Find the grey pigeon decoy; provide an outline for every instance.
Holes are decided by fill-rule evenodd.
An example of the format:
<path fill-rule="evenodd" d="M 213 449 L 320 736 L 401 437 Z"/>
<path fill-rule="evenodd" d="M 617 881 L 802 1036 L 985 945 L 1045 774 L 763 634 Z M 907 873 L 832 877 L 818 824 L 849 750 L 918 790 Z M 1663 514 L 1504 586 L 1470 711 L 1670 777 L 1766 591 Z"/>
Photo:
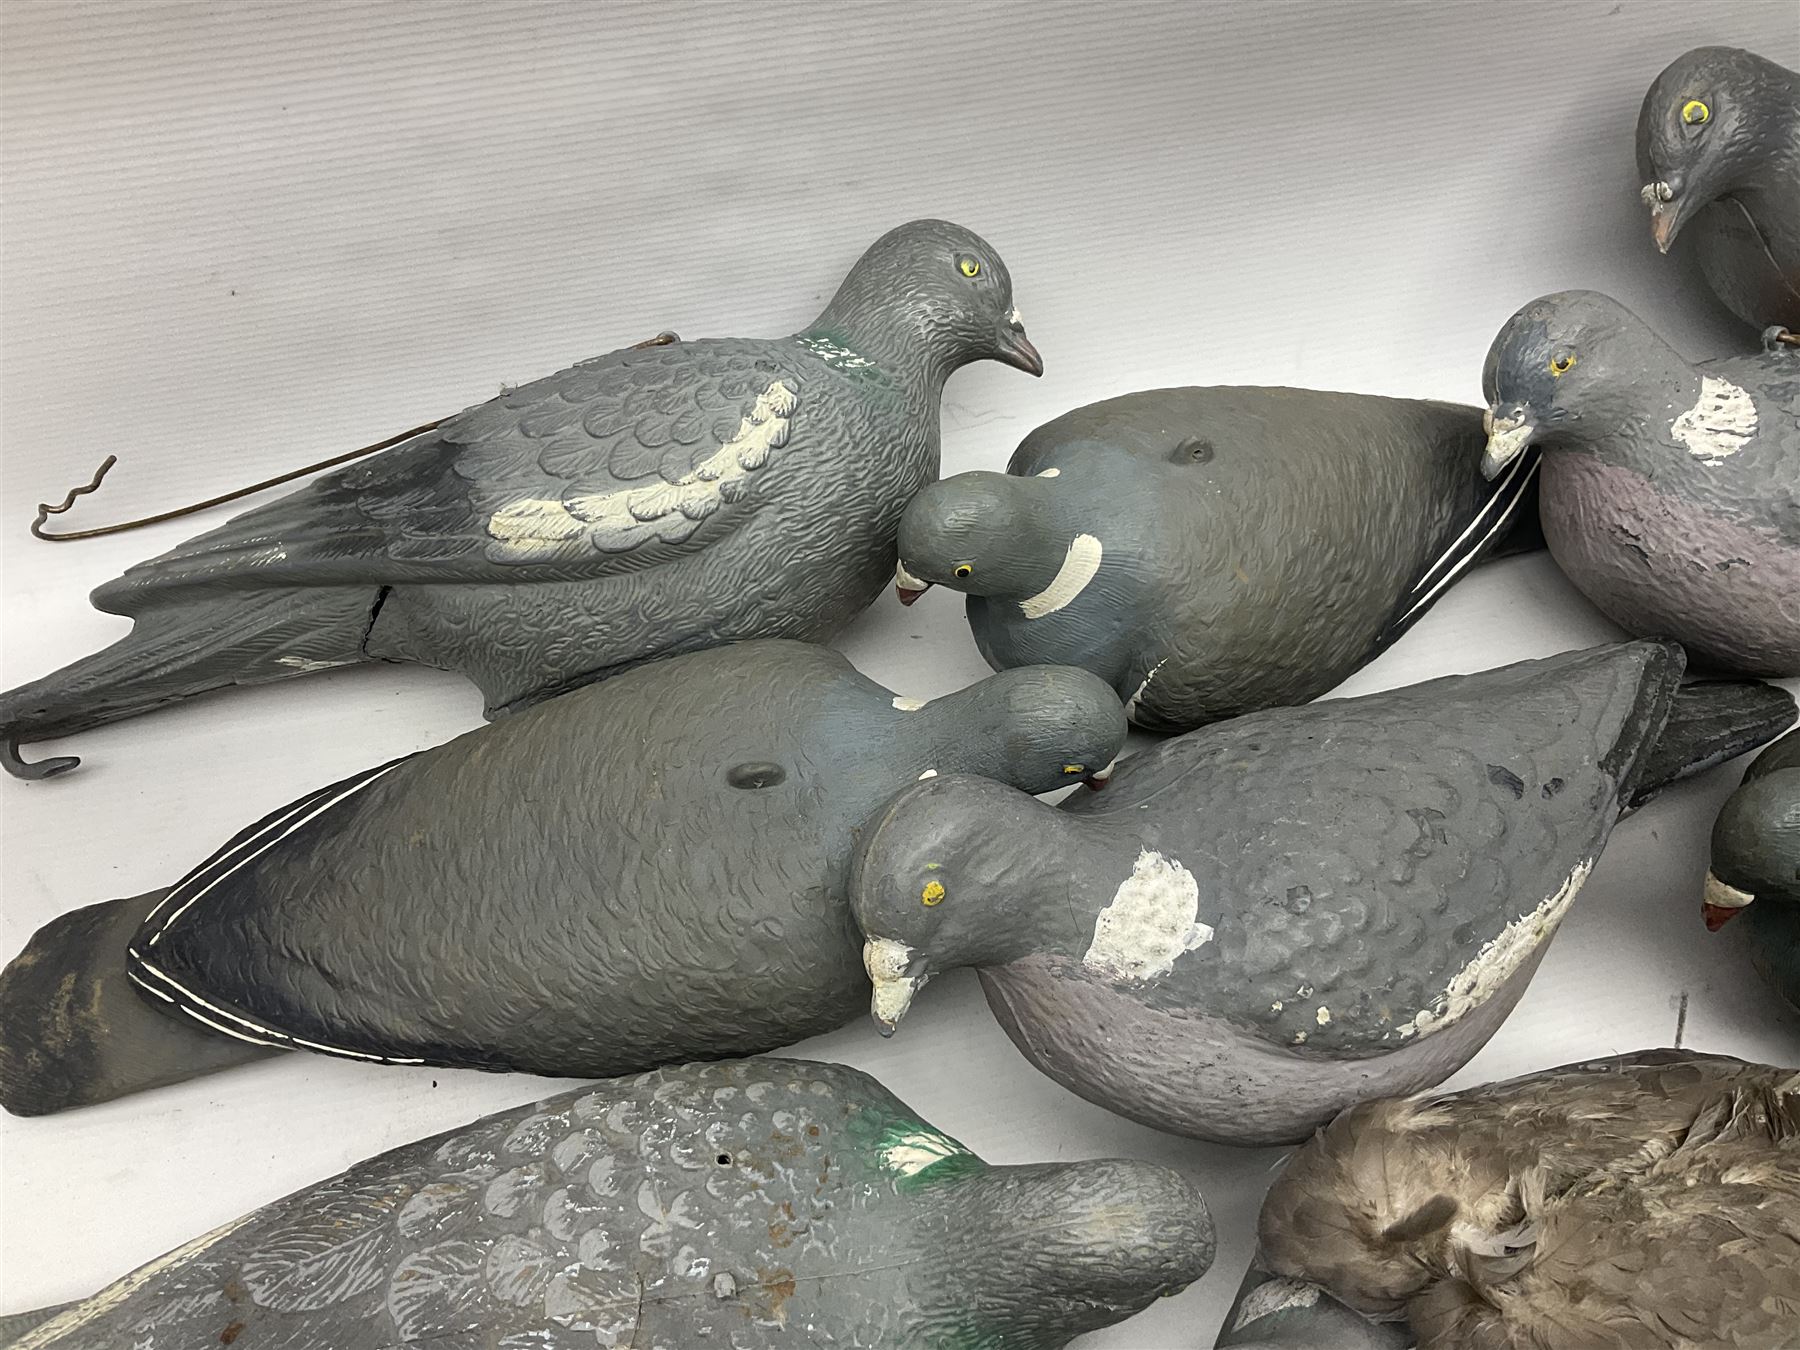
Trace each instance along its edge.
<path fill-rule="evenodd" d="M 1551 553 L 1571 581 L 1606 615 L 1633 635 L 1677 639 L 1697 663 L 1748 675 L 1800 675 L 1800 350 L 1778 349 L 1691 365 L 1618 302 L 1595 292 L 1573 290 L 1536 299 L 1513 316 L 1491 346 L 1484 374 L 1491 434 L 1483 459 L 1484 473 L 1499 475 L 1533 442 L 1543 447 L 1540 515 Z"/>
<path fill-rule="evenodd" d="M 173 887 L 72 912 L 43 927 L 0 978 L 0 1104 L 33 1115 L 111 1098 L 295 1047 L 367 1062 L 458 1066 L 588 1077 L 775 1048 L 854 1020 L 869 998 L 844 889 L 853 834 L 899 787 L 935 773 L 979 772 L 1036 792 L 1075 782 L 1112 760 L 1127 734 L 1122 708 L 1102 681 L 1078 669 L 1012 671 L 922 705 L 861 677 L 840 654 L 805 644 L 771 641 L 735 645 L 649 665 L 304 796 L 242 832 Z"/>
<path fill-rule="evenodd" d="M 133 618 L 132 633 L 111 647 L 0 697 L 0 758 L 16 776 L 39 777 L 75 766 L 72 757 L 23 764 L 17 742 L 69 735 L 226 685 L 263 683 L 368 660 L 415 662 L 461 673 L 481 688 L 490 716 L 647 660 L 752 637 L 827 638 L 878 597 L 895 563 L 894 537 L 903 505 L 939 471 L 939 397 L 948 375 L 969 362 L 993 358 L 1041 374 L 1041 359 L 1023 332 L 1006 267 L 987 243 L 956 224 L 920 220 L 890 231 L 861 256 L 819 318 L 791 338 L 707 340 L 612 353 L 577 365 L 453 417 L 414 441 L 332 474 L 132 569 L 93 593 L 97 608 Z"/>
<path fill-rule="evenodd" d="M 1679 233 L 1691 239 L 1706 280 L 1729 310 L 1761 331 L 1773 326 L 1800 328 L 1800 74 L 1749 51 L 1726 47 L 1701 47 L 1687 52 L 1664 69 L 1647 92 L 1637 124 L 1637 159 L 1657 247 L 1666 253 Z"/>
<path fill-rule="evenodd" d="M 1671 643 L 1606 646 L 1362 697 L 1256 713 L 1179 737 L 1121 759 L 1105 793 L 1079 793 L 1058 808 L 978 777 L 942 777 L 904 789 L 861 836 L 849 891 L 872 981 L 874 1019 L 890 1031 L 935 971 L 974 965 L 1000 1023 L 1030 1061 L 1076 1094 L 1156 1128 L 1232 1144 L 1295 1142 L 1357 1100 L 1434 1085 L 1471 1059 L 1516 1003 L 1625 806 L 1689 771 L 1764 742 L 1793 721 L 1794 699 L 1776 686 L 1705 684 L 1681 692 L 1682 654 Z"/>
<path fill-rule="evenodd" d="M 1245 1278 L 1222 1331 L 1211 1350 L 1413 1350 L 1416 1340 L 1404 1326 L 1373 1322 L 1346 1306 L 1317 1284 L 1304 1280 L 1274 1276 L 1253 1267 Z"/>
<path fill-rule="evenodd" d="M 1748 768 L 1741 785 L 1723 805 L 1712 830 L 1711 863 L 1704 886 L 1703 911 L 1706 926 L 1714 932 L 1741 914 L 1749 930 L 1753 963 L 1764 978 L 1790 1006 L 1800 1012 L 1800 730 L 1794 730 L 1763 751 Z"/>
<path fill-rule="evenodd" d="M 47 1312 L 18 1346 L 34 1350 L 188 1350 L 217 1345 L 288 1350 L 386 1350 L 406 1344 L 453 1350 L 572 1350 L 879 1346 L 887 1350 L 1048 1350 L 1129 1316 L 1198 1279 L 1212 1261 L 1213 1230 L 1202 1196 L 1176 1170 L 1126 1159 L 993 1167 L 919 1117 L 867 1075 L 842 1066 L 774 1058 L 675 1068 L 578 1089 L 392 1150 L 223 1226 L 78 1303 Z"/>
<path fill-rule="evenodd" d="M 1643 1051 L 1449 1094 L 1367 1103 L 1343 1114 L 1296 1154 L 1265 1200 L 1259 1226 L 1259 1258 L 1275 1271 L 1322 1284 L 1353 1307 L 1375 1315 L 1404 1311 L 1422 1350 L 1792 1350 L 1800 1333 L 1800 1072 L 1677 1051 Z"/>
<path fill-rule="evenodd" d="M 1536 464 L 1528 457 L 1488 488 L 1470 459 L 1482 442 L 1480 410 L 1440 403 L 1298 389 L 1209 387 L 1138 392 L 1075 410 L 1031 432 L 1003 473 L 967 472 L 924 488 L 902 515 L 896 585 L 907 604 L 932 583 L 968 592 L 967 616 L 981 653 L 996 669 L 1041 662 L 1082 665 L 1114 685 L 1135 724 L 1156 731 L 1180 731 L 1261 708 L 1303 702 L 1331 689 L 1407 630 L 1467 568 L 1507 538 L 1535 481 Z"/>

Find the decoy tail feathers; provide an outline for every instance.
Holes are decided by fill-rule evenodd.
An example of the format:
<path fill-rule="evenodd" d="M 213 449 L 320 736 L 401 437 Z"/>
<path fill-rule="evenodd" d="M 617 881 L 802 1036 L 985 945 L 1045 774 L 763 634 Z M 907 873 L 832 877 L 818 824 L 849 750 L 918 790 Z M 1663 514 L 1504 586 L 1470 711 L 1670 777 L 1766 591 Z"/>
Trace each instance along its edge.
<path fill-rule="evenodd" d="M 76 1305 L 71 1302 L 0 1316 L 0 1350 L 10 1347 L 36 1328 L 50 1321 Z"/>
<path fill-rule="evenodd" d="M 1793 726 L 1797 713 L 1795 697 L 1779 686 L 1754 680 L 1694 680 L 1680 687 L 1662 731 L 1639 760 L 1623 800 L 1632 809 L 1642 806 L 1662 789 L 1775 740 Z"/>
<path fill-rule="evenodd" d="M 127 948 L 163 890 L 132 898 L 114 900 L 72 911 L 45 924 L 0 975 L 0 1106 L 16 1115 L 42 1115 L 101 1102 L 265 1057 L 276 1051 L 208 1032 L 195 1022 L 166 1014 L 133 987 L 127 975 Z"/>

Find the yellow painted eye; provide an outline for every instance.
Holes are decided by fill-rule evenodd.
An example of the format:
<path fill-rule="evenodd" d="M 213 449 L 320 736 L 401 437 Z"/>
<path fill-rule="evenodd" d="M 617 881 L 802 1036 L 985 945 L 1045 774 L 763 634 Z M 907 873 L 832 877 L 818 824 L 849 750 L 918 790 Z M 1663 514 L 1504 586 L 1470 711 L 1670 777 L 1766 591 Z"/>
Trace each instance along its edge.
<path fill-rule="evenodd" d="M 1072 774 L 1076 774 L 1085 772 L 1085 766 L 1080 764 L 1063 764 L 1062 769 L 1065 775 Z"/>
<path fill-rule="evenodd" d="M 965 255 L 958 260 L 958 267 L 962 275 L 969 278 L 973 278 L 979 275 L 981 268 L 979 260 Z"/>
<path fill-rule="evenodd" d="M 1577 361 L 1573 353 L 1559 353 L 1552 356 L 1549 363 L 1549 369 L 1553 376 L 1559 377 L 1569 371 Z"/>
<path fill-rule="evenodd" d="M 936 880 L 932 880 L 925 885 L 921 894 L 922 903 L 927 907 L 935 906 L 943 901 L 946 893 L 944 886 Z"/>
<path fill-rule="evenodd" d="M 956 566 L 953 571 L 953 575 L 958 579 L 965 579 L 971 576 L 973 571 L 972 565 L 964 563 Z"/>
<path fill-rule="evenodd" d="M 1704 102 L 1696 99 L 1687 101 L 1681 109 L 1681 117 L 1684 124 L 1694 126 L 1706 124 L 1710 118 L 1710 110 Z"/>

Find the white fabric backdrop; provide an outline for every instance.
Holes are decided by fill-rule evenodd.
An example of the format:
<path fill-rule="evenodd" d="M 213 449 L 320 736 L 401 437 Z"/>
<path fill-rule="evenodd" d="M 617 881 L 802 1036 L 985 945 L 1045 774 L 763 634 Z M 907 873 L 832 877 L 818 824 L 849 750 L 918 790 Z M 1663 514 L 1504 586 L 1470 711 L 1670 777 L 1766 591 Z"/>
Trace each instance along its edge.
<path fill-rule="evenodd" d="M 25 536 L 34 504 L 84 480 L 108 451 L 122 462 L 71 526 L 175 505 L 371 440 L 666 327 L 688 336 L 790 332 L 814 313 L 850 261 L 885 227 L 927 213 L 968 223 L 1001 249 L 1050 373 L 1040 382 L 992 365 L 955 376 L 944 403 L 945 471 L 999 466 L 1026 430 L 1068 407 L 1132 389 L 1184 383 L 1284 383 L 1476 401 L 1483 352 L 1504 317 L 1533 295 L 1575 285 L 1610 290 L 1698 356 L 1742 338 L 1649 241 L 1630 144 L 1641 92 L 1668 59 L 1699 42 L 1739 43 L 1800 66 L 1800 13 L 1793 0 L 1196 4 L 1101 3 L 839 4 L 94 4 L 20 2 L 0 10 L 0 302 L 0 564 L 4 565 L 0 673 L 10 687 L 124 631 L 84 603 L 86 590 L 220 516 L 57 549 Z M 293 1058 L 56 1119 L 0 1122 L 0 1305 L 6 1312 L 82 1295 L 192 1235 L 386 1147 L 552 1091 L 547 1081 Z M 477 724 L 475 691 L 434 672 L 375 667 L 221 697 L 82 737 L 83 771 L 57 784 L 0 783 L 5 863 L 1 959 L 56 912 L 170 881 L 243 823 L 322 782 Z M 1794 1063 L 1800 1029 L 1749 976 L 1741 933 L 1702 933 L 1696 918 L 1706 832 L 1737 767 L 1674 793 L 1620 828 L 1525 1002 L 1460 1082 L 1669 1041 L 1684 992 L 1690 1045 Z M 868 1067 L 931 1120 L 997 1162 L 1132 1153 L 1189 1167 L 1207 1190 L 1222 1236 L 1214 1274 L 1087 1346 L 1205 1346 L 1249 1255 L 1256 1206 L 1277 1152 L 1201 1147 L 1130 1125 L 1067 1094 L 1024 1064 L 988 1017 L 972 978 L 933 987 L 893 1043 L 858 1025 L 801 1049 Z M 1364 691 L 1607 640 L 1614 631 L 1538 556 L 1483 570 L 1344 692 Z M 911 610 L 879 604 L 841 644 L 866 672 L 913 695 L 938 695 L 983 675 L 953 595 L 936 591 Z"/>

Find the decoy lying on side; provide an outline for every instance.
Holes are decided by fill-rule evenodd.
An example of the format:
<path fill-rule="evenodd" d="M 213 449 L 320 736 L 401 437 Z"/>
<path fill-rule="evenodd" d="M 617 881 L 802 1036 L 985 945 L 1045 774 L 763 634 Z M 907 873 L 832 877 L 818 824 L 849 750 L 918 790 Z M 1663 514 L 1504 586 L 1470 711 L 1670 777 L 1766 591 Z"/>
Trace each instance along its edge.
<path fill-rule="evenodd" d="M 823 647 L 773 641 L 735 645 L 649 665 L 312 793 L 248 828 L 171 889 L 76 910 L 45 925 L 0 977 L 0 1103 L 17 1114 L 39 1114 L 123 1095 L 292 1047 L 372 1061 L 595 1076 L 774 1048 L 854 1020 L 868 1000 L 855 927 L 843 895 L 853 833 L 900 787 L 930 773 L 978 772 L 1042 792 L 1104 768 L 1124 741 L 1127 726 L 1115 695 L 1090 673 L 1062 667 L 1011 671 L 926 704 L 896 697 Z"/>
<path fill-rule="evenodd" d="M 831 1344 L 926 1349 L 956 1345 L 1045 1350 L 1127 1317 L 1200 1277 L 1212 1261 L 1213 1231 L 1202 1196 L 1176 1170 L 1125 1159 L 993 1168 L 924 1121 L 867 1075 L 842 1066 L 773 1058 L 671 1069 L 583 1088 L 393 1150 L 224 1226 L 42 1322 L 14 1350 L 183 1350 L 223 1344 L 302 1350 L 387 1350 L 398 1345 L 546 1350 L 580 1347 L 798 1347 Z"/>
<path fill-rule="evenodd" d="M 1321 1283 L 1346 1302 L 1374 1315 L 1404 1310 L 1424 1350 L 1791 1350 L 1800 1326 L 1794 1301 L 1800 1288 L 1800 1072 L 1679 1051 L 1646 1051 L 1451 1094 L 1367 1103 L 1345 1113 L 1298 1152 L 1267 1196 L 1259 1227 L 1259 1257 L 1271 1270 Z"/>
<path fill-rule="evenodd" d="M 1800 74 L 1748 51 L 1729 47 L 1701 47 L 1687 52 L 1664 69 L 1647 92 L 1637 124 L 1637 158 L 1656 245 L 1666 253 L 1679 233 L 1692 239 L 1706 281 L 1731 311 L 1760 330 L 1775 326 L 1800 329 Z"/>
<path fill-rule="evenodd" d="M 1253 1268 L 1245 1278 L 1222 1331 L 1211 1350 L 1412 1350 L 1416 1342 L 1404 1326 L 1373 1322 L 1346 1306 L 1318 1285 L 1308 1281 L 1273 1276 Z"/>
<path fill-rule="evenodd" d="M 894 565 L 896 524 L 904 504 L 939 471 L 939 395 L 950 373 L 974 360 L 997 359 L 1037 374 L 1042 362 L 1021 326 L 1005 264 L 971 231 L 940 221 L 917 221 L 887 233 L 862 256 L 816 321 L 790 338 L 685 342 L 594 358 L 452 417 L 416 440 L 336 472 L 134 568 L 94 592 L 96 607 L 134 619 L 133 631 L 111 647 L 0 697 L 0 759 L 16 776 L 39 777 L 75 766 L 72 757 L 22 764 L 16 743 L 67 735 L 224 686 L 260 683 L 369 660 L 414 662 L 459 672 L 481 687 L 490 716 L 647 660 L 750 637 L 828 637 L 878 597 Z"/>
<path fill-rule="evenodd" d="M 1707 927 L 1715 931 L 1738 915 L 1745 915 L 1752 945 L 1752 960 L 1761 975 L 1789 1005 L 1800 1011 L 1800 730 L 1792 731 L 1761 753 L 1746 771 L 1741 787 L 1725 802 L 1712 831 L 1711 865 L 1704 888 L 1703 911 Z"/>
<path fill-rule="evenodd" d="M 1077 794 L 1059 808 L 977 777 L 942 777 L 904 789 L 860 837 L 848 889 L 863 934 L 876 1022 L 890 1030 L 932 973 L 975 965 L 997 1017 L 1028 1060 L 1080 1096 L 1154 1127 L 1231 1144 L 1296 1142 L 1352 1102 L 1436 1084 L 1469 1060 L 1512 1009 L 1625 806 L 1694 768 L 1761 744 L 1791 723 L 1795 701 L 1777 686 L 1704 684 L 1681 690 L 1682 654 L 1672 643 L 1635 643 L 1587 650 L 1372 695 L 1253 714 L 1169 740 L 1121 760 L 1105 792 Z"/>
<path fill-rule="evenodd" d="M 1511 317 L 1489 350 L 1484 378 L 1491 432 L 1482 467 L 1490 476 L 1505 473 L 1530 443 L 1542 445 L 1541 520 L 1550 551 L 1574 584 L 1611 619 L 1635 635 L 1681 641 L 1695 663 L 1750 675 L 1782 676 L 1800 673 L 1800 350 L 1785 348 L 1691 365 L 1622 305 L 1596 292 L 1572 291 L 1538 298 Z"/>
<path fill-rule="evenodd" d="M 967 472 L 924 488 L 901 516 L 896 586 L 907 604 L 933 583 L 968 592 L 968 620 L 983 656 L 997 669 L 1043 662 L 1083 666 L 1111 682 L 1135 724 L 1156 731 L 1180 731 L 1261 708 L 1304 702 L 1334 687 L 1408 629 L 1462 572 L 1508 538 L 1516 518 L 1536 524 L 1528 504 L 1537 466 L 1528 459 L 1487 487 L 1468 458 L 1482 442 L 1479 410 L 1449 404 L 1297 389 L 1213 387 L 1140 392 L 1077 409 L 1035 430 L 1020 444 L 1005 473 Z"/>

